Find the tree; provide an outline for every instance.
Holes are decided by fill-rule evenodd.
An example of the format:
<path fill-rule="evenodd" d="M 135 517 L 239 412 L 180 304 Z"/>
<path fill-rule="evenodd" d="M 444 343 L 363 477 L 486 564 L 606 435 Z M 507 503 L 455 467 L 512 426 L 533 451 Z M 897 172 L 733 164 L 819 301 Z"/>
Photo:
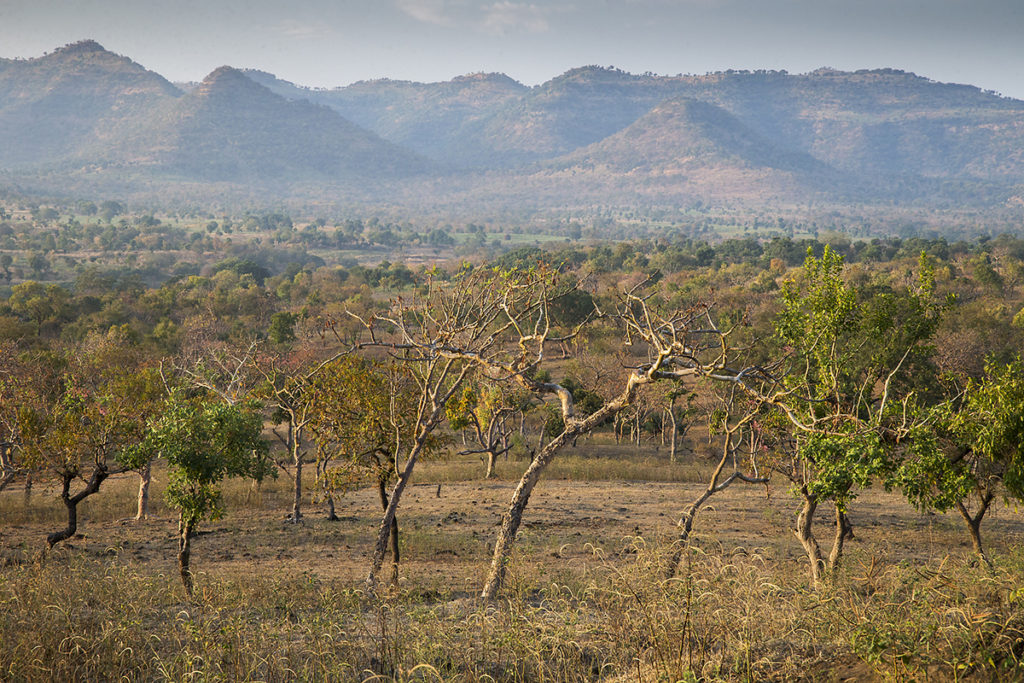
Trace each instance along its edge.
<path fill-rule="evenodd" d="M 708 413 L 709 434 L 712 438 L 721 437 L 722 443 L 719 459 L 705 488 L 690 504 L 683 513 L 678 524 L 679 534 L 675 549 L 667 567 L 666 575 L 670 578 L 675 575 L 683 553 L 690 539 L 695 519 L 709 498 L 724 490 L 737 481 L 754 484 L 767 484 L 769 480 L 760 473 L 762 466 L 760 461 L 766 446 L 757 422 L 761 407 L 756 400 L 751 400 L 741 386 L 730 383 L 716 399 L 714 406 Z"/>
<path fill-rule="evenodd" d="M 515 427 L 514 418 L 530 408 L 529 400 L 523 391 L 509 391 L 500 383 L 464 385 L 462 393 L 449 402 L 446 413 L 452 430 L 469 432 L 474 443 L 461 451 L 459 455 L 483 454 L 486 458 L 485 479 L 494 477 L 497 458 L 509 452 L 515 446 L 511 437 Z"/>
<path fill-rule="evenodd" d="M 390 311 L 361 320 L 366 336 L 356 345 L 362 349 L 386 349 L 408 366 L 417 397 L 411 422 L 410 437 L 402 446 L 405 462 L 390 493 L 388 506 L 381 522 L 367 579 L 368 587 L 373 588 L 385 555 L 393 521 L 403 493 L 418 461 L 434 440 L 433 431 L 445 420 L 449 402 L 461 389 L 465 380 L 477 368 L 485 373 L 506 371 L 504 377 L 525 382 L 524 387 L 553 386 L 527 378 L 527 371 L 536 365 L 526 360 L 530 352 L 550 341 L 547 304 L 559 290 L 556 274 L 548 272 L 503 272 L 483 268 L 462 271 L 447 282 L 431 277 L 422 292 L 410 299 L 396 298 Z M 515 359 L 515 368 L 508 365 L 510 352 Z M 513 339 L 520 341 L 521 346 L 509 347 Z M 570 400 L 569 391 L 558 387 Z"/>
<path fill-rule="evenodd" d="M 923 509 L 947 510 L 955 507 L 965 523 L 975 552 L 988 567 L 992 567 L 982 542 L 981 526 L 986 514 L 1000 495 L 1018 501 L 1024 499 L 1024 363 L 1020 357 L 1005 365 L 989 359 L 981 378 L 969 380 L 961 395 L 955 399 L 926 411 L 928 418 L 913 434 L 913 446 L 893 479 L 912 503 Z"/>
<path fill-rule="evenodd" d="M 933 373 L 928 365 L 933 350 L 927 343 L 935 330 L 945 305 L 934 300 L 932 268 L 922 254 L 918 284 L 904 292 L 874 291 L 867 296 L 842 280 L 843 258 L 826 245 L 820 260 L 809 251 L 800 280 L 787 280 L 782 289 L 782 309 L 776 321 L 777 337 L 787 362 L 778 386 L 767 400 L 782 411 L 775 426 L 775 470 L 789 477 L 802 501 L 794 530 L 809 559 L 812 582 L 816 583 L 839 566 L 846 540 L 854 535 L 848 513 L 858 488 L 866 487 L 878 477 L 887 478 L 895 467 L 896 457 L 915 425 L 906 409 L 916 391 L 923 390 Z M 826 562 L 813 532 L 813 516 L 821 503 L 830 502 L 834 508 L 836 534 Z"/>
<path fill-rule="evenodd" d="M 545 344 L 562 341 L 546 338 L 550 328 L 542 321 L 533 327 L 533 334 L 521 335 L 516 344 L 523 350 L 513 360 L 503 363 L 491 361 L 492 367 L 540 395 L 553 394 L 559 398 L 563 429 L 537 452 L 516 487 L 498 533 L 490 570 L 482 592 L 483 599 L 494 599 L 503 582 L 513 545 L 529 498 L 543 471 L 563 448 L 631 406 L 641 388 L 662 380 L 680 381 L 702 377 L 742 385 L 764 381 L 764 371 L 755 367 L 731 368 L 732 355 L 727 340 L 730 332 L 718 329 L 712 318 L 710 305 L 703 304 L 664 310 L 651 288 L 653 279 L 645 279 L 621 294 L 616 311 L 610 316 L 623 333 L 623 343 L 632 348 L 634 361 L 615 396 L 585 416 L 578 416 L 572 393 L 561 385 L 532 379 L 545 356 Z M 522 330 L 522 326 L 515 324 L 513 329 Z"/>
<path fill-rule="evenodd" d="M 32 468 L 53 473 L 61 484 L 60 496 L 66 510 L 67 520 L 65 528 L 50 534 L 46 541 L 50 548 L 78 532 L 78 505 L 88 497 L 98 492 L 103 482 L 111 475 L 122 471 L 117 460 L 126 448 L 140 440 L 153 403 L 149 398 L 161 390 L 156 370 L 138 366 L 138 357 L 117 340 L 105 339 L 98 342 L 97 348 L 80 350 L 85 352 L 72 359 L 63 371 L 53 374 L 41 373 L 31 399 L 20 406 L 19 413 L 19 428 L 27 463 Z M 85 485 L 73 494 L 71 490 L 75 480 L 81 480 Z"/>
<path fill-rule="evenodd" d="M 268 338 L 275 344 L 284 344 L 296 340 L 295 327 L 298 317 L 296 314 L 284 311 L 275 313 L 271 317 L 271 321 L 268 333 Z"/>
<path fill-rule="evenodd" d="M 566 335 L 555 335 L 549 312 L 550 303 L 578 287 L 577 282 L 568 283 L 556 272 L 540 268 L 502 272 L 491 269 L 465 270 L 447 283 L 430 282 L 425 295 L 409 300 L 395 299 L 391 313 L 363 321 L 370 338 L 359 342 L 361 348 L 387 348 L 409 366 L 417 384 L 418 402 L 415 435 L 382 522 L 367 583 L 372 587 L 381 564 L 398 499 L 427 440 L 444 417 L 449 401 L 458 394 L 472 370 L 492 381 L 510 382 L 540 398 L 555 397 L 562 429 L 537 452 L 514 491 L 498 532 L 491 567 L 481 596 L 493 600 L 501 586 L 524 511 L 542 472 L 561 450 L 631 405 L 639 389 L 656 381 L 703 377 L 739 383 L 764 381 L 759 368 L 733 369 L 726 333 L 714 326 L 708 305 L 695 305 L 662 311 L 646 279 L 622 293 L 617 310 L 609 319 L 619 327 L 625 344 L 633 349 L 631 364 L 616 394 L 593 411 L 581 416 L 570 388 L 549 380 L 543 367 L 551 349 L 561 348 L 596 318 L 589 315 Z"/>
<path fill-rule="evenodd" d="M 317 391 L 317 377 L 328 370 L 337 358 L 337 353 L 324 361 L 310 356 L 309 349 L 302 349 L 285 356 L 270 354 L 250 354 L 249 361 L 252 372 L 263 377 L 263 382 L 255 388 L 254 393 L 272 409 L 272 418 L 276 425 L 285 424 L 285 434 L 281 434 L 275 426 L 273 433 L 286 449 L 293 472 L 293 501 L 290 521 L 297 523 L 301 521 L 302 485 L 303 466 L 306 462 L 306 429 L 317 413 L 316 401 L 324 396 Z"/>
<path fill-rule="evenodd" d="M 190 565 L 191 541 L 198 526 L 204 519 L 217 519 L 222 513 L 220 483 L 227 477 L 245 477 L 261 480 L 272 471 L 268 457 L 268 443 L 261 437 L 262 417 L 254 406 L 234 405 L 218 400 L 196 400 L 178 390 L 168 398 L 160 416 L 152 421 L 144 438 L 136 447 L 126 450 L 121 460 L 129 467 L 138 468 L 158 456 L 164 458 L 168 465 L 168 485 L 165 493 L 168 504 L 179 512 L 178 542 L 178 562 L 182 583 L 187 594 L 192 595 L 193 579 Z"/>
<path fill-rule="evenodd" d="M 309 382 L 310 406 L 309 425 L 316 437 L 323 475 L 323 485 L 329 495 L 370 478 L 376 486 L 383 512 L 387 513 L 391 499 L 387 489 L 400 474 L 399 456 L 410 451 L 410 444 L 416 444 L 420 396 L 419 387 L 410 369 L 400 364 L 370 361 L 354 356 L 331 360 Z M 390 516 L 388 535 L 392 560 L 391 584 L 397 584 L 400 558 L 398 516 Z M 431 456 L 446 441 L 435 433 L 423 438 L 417 457 Z"/>
<path fill-rule="evenodd" d="M 991 564 L 983 549 L 980 527 L 986 513 L 1001 487 L 1007 497 L 1021 500 L 1024 496 L 1024 365 L 1019 356 L 1011 363 L 1002 367 L 990 362 L 986 364 L 985 375 L 981 380 L 969 382 L 965 392 L 962 411 L 958 412 L 952 423 L 953 432 L 968 450 L 963 461 L 970 475 L 971 496 L 965 496 L 955 505 L 967 525 L 975 551 L 987 564 Z M 969 509 L 971 497 L 974 501 L 974 510 Z"/>
<path fill-rule="evenodd" d="M 31 390 L 33 373 L 27 358 L 23 357 L 15 343 L 8 341 L 0 342 L 0 492 L 13 482 L 25 469 L 21 456 L 21 434 L 19 416 L 21 405 L 29 398 L 28 394 Z"/>

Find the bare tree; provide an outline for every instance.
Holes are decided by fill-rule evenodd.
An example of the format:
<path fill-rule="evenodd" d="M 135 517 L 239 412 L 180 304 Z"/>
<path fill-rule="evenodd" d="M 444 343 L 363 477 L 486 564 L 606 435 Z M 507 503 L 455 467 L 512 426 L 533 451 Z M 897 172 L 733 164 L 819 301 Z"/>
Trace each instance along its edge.
<path fill-rule="evenodd" d="M 523 413 L 529 408 L 529 402 L 522 392 L 508 391 L 504 383 L 491 382 L 484 385 L 466 386 L 457 401 L 450 402 L 448 410 L 449 423 L 453 429 L 471 433 L 473 442 L 458 455 L 483 455 L 486 459 L 485 479 L 495 476 L 496 460 L 514 447 L 512 436 L 516 430 Z"/>
<path fill-rule="evenodd" d="M 683 513 L 678 523 L 679 535 L 674 551 L 666 569 L 666 574 L 669 578 L 675 575 L 684 551 L 689 542 L 695 519 L 707 501 L 714 495 L 723 491 L 737 481 L 752 484 L 767 484 L 769 480 L 760 473 L 760 457 L 765 447 L 760 431 L 755 427 L 759 413 L 757 400 L 750 398 L 747 392 L 735 384 L 726 386 L 724 395 L 718 396 L 717 404 L 708 414 L 709 432 L 712 439 L 720 436 L 722 443 L 719 459 L 705 488 L 690 504 Z M 745 450 L 744 457 L 739 456 Z"/>
<path fill-rule="evenodd" d="M 268 353 L 251 353 L 243 358 L 251 365 L 250 372 L 264 380 L 254 388 L 254 393 L 271 408 L 275 426 L 271 431 L 285 449 L 292 470 L 293 490 L 292 510 L 288 519 L 295 524 L 302 520 L 302 486 L 303 468 L 307 461 L 307 447 L 306 432 L 316 409 L 315 403 L 318 395 L 311 387 L 314 382 L 343 352 L 336 352 L 325 358 L 319 357 L 311 348 L 305 348 L 286 357 Z M 286 426 L 283 435 L 276 426 L 282 423 Z M 287 467 L 279 462 L 279 466 L 287 472 Z"/>
<path fill-rule="evenodd" d="M 537 453 L 516 487 L 499 531 L 491 567 L 481 595 L 485 599 L 494 599 L 501 587 L 524 510 L 531 494 L 542 473 L 563 447 L 624 411 L 633 403 L 640 388 L 661 380 L 681 380 L 702 377 L 738 383 L 757 382 L 762 372 L 759 368 L 732 369 L 729 365 L 728 331 L 719 330 L 713 322 L 710 306 L 704 304 L 662 312 L 653 300 L 652 281 L 646 279 L 621 295 L 616 312 L 610 317 L 621 329 L 625 346 L 642 346 L 644 359 L 627 368 L 628 373 L 618 393 L 597 410 L 582 418 L 577 417 L 571 393 L 558 384 L 533 382 L 527 374 L 544 360 L 544 339 L 540 338 L 529 364 L 502 368 L 505 372 L 539 394 L 555 394 L 559 397 L 565 429 Z M 634 358 L 642 355 L 634 351 Z"/>

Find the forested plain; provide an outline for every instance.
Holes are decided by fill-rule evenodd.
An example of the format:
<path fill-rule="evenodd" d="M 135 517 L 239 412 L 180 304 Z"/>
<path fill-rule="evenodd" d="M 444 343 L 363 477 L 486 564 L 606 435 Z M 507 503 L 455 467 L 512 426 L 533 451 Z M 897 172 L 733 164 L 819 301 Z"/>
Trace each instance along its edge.
<path fill-rule="evenodd" d="M 1024 520 L 1016 509 L 1024 490 L 1024 237 L 967 224 L 940 237 L 929 225 L 878 226 L 826 215 L 810 223 L 772 215 L 725 216 L 696 206 L 677 216 L 561 217 L 543 222 L 420 221 L 371 212 L 326 218 L 271 211 L 144 210 L 112 200 L 46 202 L 6 199 L 0 210 L 0 680 L 995 680 L 1020 678 L 1024 669 Z"/>

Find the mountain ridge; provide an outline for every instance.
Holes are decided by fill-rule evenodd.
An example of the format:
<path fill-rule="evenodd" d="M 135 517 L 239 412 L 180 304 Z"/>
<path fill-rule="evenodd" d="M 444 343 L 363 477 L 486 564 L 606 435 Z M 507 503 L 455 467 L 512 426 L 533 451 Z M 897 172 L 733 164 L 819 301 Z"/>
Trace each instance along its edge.
<path fill-rule="evenodd" d="M 1003 204 L 1024 192 L 1024 102 L 969 85 L 941 83 L 900 69 L 867 69 L 850 72 L 823 68 L 802 74 L 763 70 L 668 76 L 589 65 L 569 69 L 539 85 L 527 86 L 501 73 L 471 73 L 432 83 L 375 78 L 331 89 L 306 88 L 263 71 L 224 66 L 214 69 L 199 83 L 184 89 L 129 59 L 86 39 L 28 60 L 0 59 L 0 168 L 12 177 L 87 178 L 124 185 L 141 172 L 148 182 L 276 183 L 287 193 L 302 183 L 339 187 L 342 193 L 398 201 L 452 202 L 452 197 L 499 196 L 508 188 L 508 201 L 571 205 L 584 196 L 626 204 L 642 197 L 674 203 L 689 195 L 755 202 L 801 202 L 812 196 L 826 201 L 909 202 Z"/>

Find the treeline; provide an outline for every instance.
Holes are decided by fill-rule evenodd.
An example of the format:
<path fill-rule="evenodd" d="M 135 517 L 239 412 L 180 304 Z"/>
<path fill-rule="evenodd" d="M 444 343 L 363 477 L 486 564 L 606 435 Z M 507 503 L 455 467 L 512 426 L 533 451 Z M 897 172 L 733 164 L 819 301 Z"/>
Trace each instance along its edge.
<path fill-rule="evenodd" d="M 1024 410 L 1024 240 L 1005 236 L 968 243 L 920 239 L 852 240 L 734 239 L 715 242 L 661 239 L 543 250 L 516 248 L 489 262 L 410 266 L 398 262 L 329 264 L 299 248 L 225 254 L 201 270 L 150 287 L 136 273 L 84 268 L 69 286 L 28 281 L 14 284 L 0 308 L 1 489 L 17 480 L 57 482 L 69 522 L 48 538 L 52 546 L 77 532 L 77 506 L 115 472 L 139 471 L 143 498 L 150 466 L 159 457 L 172 469 L 168 501 L 179 513 L 179 558 L 183 584 L 191 591 L 190 540 L 198 524 L 220 510 L 219 482 L 227 476 L 266 476 L 272 458 L 295 479 L 292 521 L 303 519 L 302 467 L 316 465 L 316 491 L 333 512 L 333 497 L 354 484 L 378 487 L 383 514 L 369 578 L 375 581 L 389 551 L 397 565 L 397 510 L 417 460 L 453 451 L 481 454 L 489 477 L 499 456 L 518 452 L 530 463 L 502 521 L 484 594 L 492 598 L 499 589 L 529 496 L 543 469 L 567 446 L 600 431 L 617 440 L 662 439 L 675 459 L 677 441 L 698 418 L 722 444 L 721 459 L 707 489 L 686 512 L 678 547 L 683 547 L 706 499 L 732 482 L 766 482 L 770 472 L 789 481 L 801 502 L 796 524 L 815 582 L 836 569 L 852 524 L 849 512 L 859 490 L 873 482 L 901 491 L 921 509 L 959 509 L 984 560 L 980 526 L 997 495 L 1021 495 Z M 831 552 L 822 551 L 811 526 L 818 506 L 834 510 L 837 531 Z"/>

